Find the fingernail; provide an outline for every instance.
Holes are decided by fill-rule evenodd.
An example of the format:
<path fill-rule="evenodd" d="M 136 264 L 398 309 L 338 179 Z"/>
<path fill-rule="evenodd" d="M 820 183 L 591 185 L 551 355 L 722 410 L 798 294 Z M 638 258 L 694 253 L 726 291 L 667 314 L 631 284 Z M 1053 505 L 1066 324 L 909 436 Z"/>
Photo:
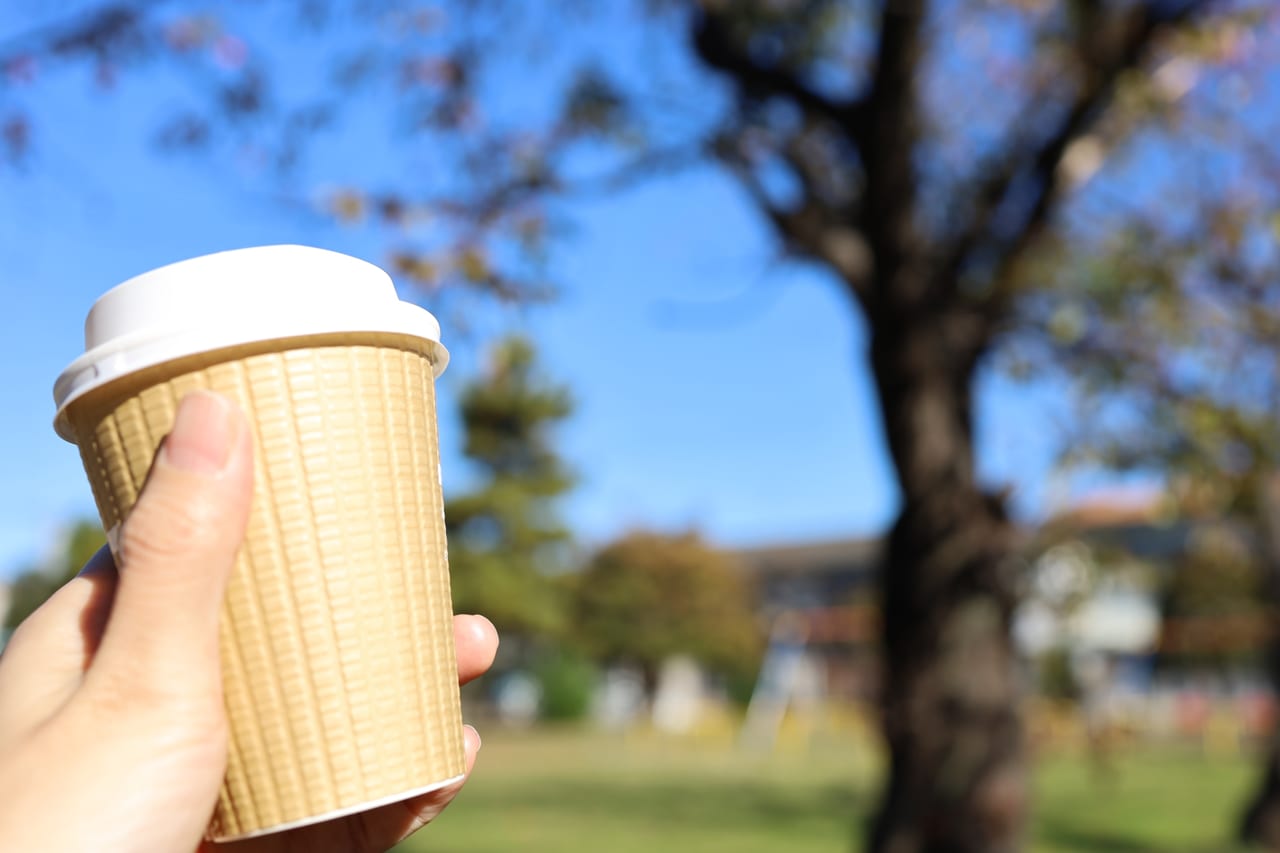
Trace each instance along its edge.
<path fill-rule="evenodd" d="M 472 631 L 474 637 L 479 640 L 484 640 L 487 634 L 498 635 L 497 629 L 493 624 L 486 616 L 479 614 L 467 614 L 468 628 Z"/>
<path fill-rule="evenodd" d="M 216 474 L 223 470 L 231 454 L 234 437 L 231 403 L 221 396 L 208 391 L 196 391 L 185 396 L 179 404 L 172 429 L 164 442 L 162 452 L 167 463 L 178 469 L 200 474 Z"/>
<path fill-rule="evenodd" d="M 482 740 L 477 730 L 473 726 L 469 725 L 464 725 L 464 729 L 469 731 L 476 744 L 476 751 L 478 752 L 482 745 Z"/>

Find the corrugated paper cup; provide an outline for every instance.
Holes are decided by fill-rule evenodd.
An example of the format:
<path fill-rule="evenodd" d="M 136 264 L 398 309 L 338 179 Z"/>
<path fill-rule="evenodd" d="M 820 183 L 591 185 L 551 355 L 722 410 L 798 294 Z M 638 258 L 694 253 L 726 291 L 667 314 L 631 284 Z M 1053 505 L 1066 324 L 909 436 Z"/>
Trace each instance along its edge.
<path fill-rule="evenodd" d="M 222 609 L 221 648 L 225 699 L 231 734 L 228 769 L 208 835 L 215 840 L 241 839 L 354 813 L 451 784 L 465 772 L 436 428 L 434 380 L 447 361 L 436 321 L 425 310 L 398 300 L 389 277 L 377 267 L 337 253 L 297 246 L 274 246 L 219 253 L 164 267 L 125 282 L 99 299 L 86 322 L 86 352 L 63 373 L 55 388 L 58 433 L 78 445 L 105 528 L 111 536 L 125 523 L 181 398 L 192 389 L 211 389 L 236 400 L 254 425 L 255 495 L 249 526 Z"/>

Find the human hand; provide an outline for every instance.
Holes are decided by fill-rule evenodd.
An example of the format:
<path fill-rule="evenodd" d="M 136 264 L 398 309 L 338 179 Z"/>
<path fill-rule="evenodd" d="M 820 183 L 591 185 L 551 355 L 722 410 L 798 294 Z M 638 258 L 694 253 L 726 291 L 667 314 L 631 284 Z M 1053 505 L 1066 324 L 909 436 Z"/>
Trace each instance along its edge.
<path fill-rule="evenodd" d="M 0 663 L 0 850 L 153 853 L 197 850 L 245 853 L 368 853 L 385 850 L 436 816 L 462 785 L 336 821 L 227 845 L 200 844 L 226 767 L 227 725 L 222 701 L 218 644 L 219 611 L 226 582 L 244 534 L 252 491 L 252 448 L 248 424 L 236 408 L 218 395 L 198 391 L 181 401 L 173 429 L 157 455 L 141 497 L 120 534 L 121 572 L 105 550 L 17 629 Z M 460 616 L 455 619 L 460 676 L 464 682 L 486 671 L 496 650 L 497 634 L 484 617 Z M 468 774 L 480 744 L 477 734 L 465 732 Z"/>
<path fill-rule="evenodd" d="M 243 841 L 222 843 L 205 842 L 198 853 L 383 853 L 436 818 L 461 790 L 466 779 L 453 785 L 413 798 L 389 804 L 373 810 L 284 832 L 265 835 Z M 485 673 L 493 661 L 498 643 L 497 631 L 486 617 L 475 615 L 457 615 L 454 626 L 460 681 L 463 685 Z M 481 741 L 474 728 L 465 726 L 466 774 L 470 775 Z"/>

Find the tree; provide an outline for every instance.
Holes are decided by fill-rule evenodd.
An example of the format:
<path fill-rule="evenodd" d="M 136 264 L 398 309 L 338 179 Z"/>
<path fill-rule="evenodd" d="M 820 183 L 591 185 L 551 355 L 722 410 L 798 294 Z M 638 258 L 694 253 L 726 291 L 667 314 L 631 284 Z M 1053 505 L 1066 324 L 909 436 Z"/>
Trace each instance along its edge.
<path fill-rule="evenodd" d="M 1277 242 L 1280 197 L 1273 179 L 1280 165 L 1271 141 L 1279 129 L 1269 111 L 1249 108 L 1271 101 L 1277 10 L 1257 7 L 1252 17 L 1221 17 L 1179 37 L 1173 54 L 1152 78 L 1128 83 L 1126 101 L 1151 104 L 1139 131 L 1158 141 L 1146 153 L 1165 164 L 1145 177 L 1141 200 L 1117 197 L 1114 189 L 1087 194 L 1072 223 L 1056 231 L 1036 260 L 1037 297 L 1020 301 L 1015 328 L 1049 330 L 1050 334 L 1011 334 L 1004 353 L 1009 363 L 1042 376 L 1051 372 L 1068 381 L 1079 406 L 1064 462 L 1069 466 L 1147 472 L 1164 480 L 1173 512 L 1186 524 L 1236 532 L 1230 537 L 1219 532 L 1213 549 L 1194 543 L 1175 576 L 1164 606 L 1179 621 L 1178 642 L 1201 655 L 1243 654 L 1268 636 L 1273 646 L 1264 663 L 1274 684 L 1280 684 L 1280 644 L 1273 617 L 1280 602 L 1280 547 L 1277 478 L 1280 467 L 1279 310 L 1274 285 L 1280 270 Z M 1280 848 L 1280 746 L 1273 744 L 1262 781 L 1240 820 L 1242 840 Z M 1091 140 L 1104 153 L 1135 132 L 1133 115 L 1122 113 L 1099 124 Z M 1231 624 L 1230 638 L 1205 634 L 1206 621 Z"/>
<path fill-rule="evenodd" d="M 575 584 L 573 611 L 574 636 L 593 657 L 606 664 L 629 664 L 639 667 L 650 690 L 656 685 L 658 669 L 667 658 L 684 653 L 723 675 L 751 676 L 758 666 L 763 640 L 743 570 L 728 556 L 708 546 L 695 534 L 671 536 L 636 531 L 596 552 Z"/>
<path fill-rule="evenodd" d="M 1263 141 L 1275 133 L 1262 117 L 1243 122 L 1223 113 L 1212 92 L 1221 79 L 1209 68 L 1193 65 L 1184 70 L 1186 94 L 1161 119 L 1194 139 L 1231 140 L 1235 150 L 1207 152 L 1194 146 L 1174 151 L 1173 170 L 1196 169 L 1202 179 L 1157 183 L 1148 190 L 1161 203 L 1107 227 L 1094 223 L 1061 233 L 1040 259 L 1042 287 L 1036 300 L 1023 302 L 1024 322 L 1056 330 L 1034 342 L 1015 339 L 1010 354 L 1043 374 L 1050 366 L 1070 380 L 1082 411 L 1067 442 L 1066 464 L 1161 474 L 1177 515 L 1193 524 L 1216 518 L 1244 528 L 1238 537 L 1249 544 L 1249 555 L 1189 553 L 1168 603 L 1176 616 L 1198 611 L 1234 610 L 1235 651 L 1268 635 L 1272 644 L 1265 666 L 1273 683 L 1280 684 L 1280 639 L 1273 617 L 1280 600 L 1280 535 L 1276 478 L 1280 468 L 1279 308 L 1273 287 L 1280 269 L 1274 229 L 1280 220 L 1280 193 L 1255 175 L 1280 173 L 1280 161 Z M 1241 818 L 1241 838 L 1271 848 L 1280 847 L 1280 744 L 1271 748 L 1262 782 Z M 1229 73 L 1260 88 L 1247 97 L 1268 97 L 1258 71 L 1266 66 L 1265 56 L 1241 52 L 1234 33 L 1227 29 L 1212 48 L 1236 56 Z M 1198 644 L 1193 624 L 1186 622 L 1180 639 Z M 1068 267 L 1059 262 L 1066 254 L 1090 259 Z"/>
<path fill-rule="evenodd" d="M 551 384 L 537 374 L 534 347 L 522 337 L 504 339 L 493 347 L 484 374 L 465 388 L 459 403 L 465 436 L 463 452 L 478 470 L 478 482 L 468 493 L 447 500 L 445 510 L 455 610 L 484 613 L 513 639 L 554 635 L 561 628 L 565 606 L 553 575 L 569 568 L 569 533 L 557 517 L 555 501 L 572 487 L 572 479 L 554 450 L 553 429 L 571 413 L 572 403 L 566 390 Z"/>
<path fill-rule="evenodd" d="M 10 586 L 10 600 L 3 624 L 4 630 L 11 632 L 55 592 L 74 577 L 107 541 L 100 525 L 97 521 L 82 520 L 74 523 L 66 530 L 52 558 L 45 565 L 22 572 Z"/>
<path fill-rule="evenodd" d="M 687 163 L 715 164 L 736 176 L 787 254 L 824 270 L 866 320 L 884 434 L 898 477 L 901 509 L 889 537 L 883 586 L 883 725 L 891 756 L 888 782 L 868 835 L 872 851 L 1006 851 L 1020 846 L 1026 806 L 1024 754 L 1009 626 L 1015 595 L 1013 541 L 1002 498 L 979 483 L 974 458 L 974 383 L 991 356 L 1016 340 L 1051 340 L 1071 318 L 1041 316 L 1046 248 L 1073 232 L 1071 216 L 1096 210 L 1102 187 L 1125 199 L 1104 218 L 1111 233 L 1160 204 L 1108 174 L 1110 165 L 1132 162 L 1170 130 L 1156 122 L 1185 91 L 1187 63 L 1199 68 L 1225 31 L 1245 31 L 1275 11 L 1260 0 L 1021 0 L 1004 3 L 987 0 L 636 0 L 633 21 L 686 48 L 691 67 L 678 82 L 704 93 L 691 104 L 661 85 L 663 74 L 623 74 L 596 61 L 564 79 L 560 107 L 518 126 L 475 122 L 486 66 L 517 55 L 527 26 L 544 37 L 563 20 L 497 0 L 459 0 L 447 7 L 464 25 L 426 53 L 414 38 L 387 39 L 352 27 L 340 98 L 395 86 L 414 134 L 405 142 L 455 166 L 444 186 L 354 187 L 332 197 L 334 213 L 398 224 L 419 210 L 441 217 L 437 240 L 396 248 L 396 268 L 437 299 L 442 280 L 513 298 L 536 292 L 523 261 L 507 264 L 528 234 L 536 251 L 562 201 L 584 185 L 612 187 Z M 184 63 L 213 51 L 234 59 L 245 52 L 181 17 L 153 15 L 148 3 L 107 2 L 13 49 L 0 48 L 0 65 L 29 77 L 25 57 L 85 58 L 114 71 L 168 53 Z M 334 103 L 283 107 L 265 65 L 242 61 L 214 81 L 213 96 L 170 125 L 167 140 L 208 146 L 216 131 L 272 145 L 287 165 L 312 128 L 331 119 Z M 27 113 L 8 119 L 4 136 L 18 154 L 39 134 Z M 395 9 L 406 28 L 432 27 L 401 3 L 354 4 L 350 9 Z M 309 21 L 345 4 L 298 0 Z M 563 6 L 585 16 L 589 7 L 566 0 Z M 1130 292 L 1123 281 L 1113 281 L 1116 299 Z M 582 167 L 605 161 L 604 177 Z"/>

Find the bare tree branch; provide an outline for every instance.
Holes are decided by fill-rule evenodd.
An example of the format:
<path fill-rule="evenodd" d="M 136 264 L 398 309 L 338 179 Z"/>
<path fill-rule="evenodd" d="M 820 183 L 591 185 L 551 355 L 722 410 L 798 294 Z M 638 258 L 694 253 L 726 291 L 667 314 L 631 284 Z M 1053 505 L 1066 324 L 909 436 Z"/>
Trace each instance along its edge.
<path fill-rule="evenodd" d="M 872 263 L 869 249 L 862 232 L 850 222 L 842 221 L 814 195 L 808 193 L 798 206 L 788 208 L 778 205 L 768 194 L 754 169 L 742 159 L 726 154 L 720 158 L 736 176 L 775 229 L 789 252 L 827 264 L 835 271 L 851 294 L 860 301 L 868 297 Z"/>
<path fill-rule="evenodd" d="M 705 140 L 697 139 L 692 141 L 650 148 L 621 164 L 592 175 L 568 179 L 564 188 L 565 194 L 577 197 L 607 196 L 627 190 L 646 180 L 665 174 L 679 171 L 707 161 L 710 155 L 710 146 Z"/>
<path fill-rule="evenodd" d="M 948 253 L 943 280 L 958 282 L 961 272 L 978 254 L 988 259 L 996 273 L 988 311 L 991 316 L 1002 315 L 1009 297 L 1010 267 L 1041 231 L 1059 195 L 1057 178 L 1063 158 L 1070 146 L 1088 132 L 1112 98 L 1119 77 L 1142 62 L 1160 31 L 1185 21 L 1209 7 L 1214 0 L 1186 0 L 1176 5 L 1153 0 L 1131 8 L 1119 25 L 1108 26 L 1100 20 L 1096 0 L 1090 0 L 1082 17 L 1077 45 L 1077 62 L 1084 75 L 1078 90 L 1053 129 L 1046 134 L 1037 134 L 1038 115 L 1025 127 L 1013 131 L 1008 149 L 996 161 L 1005 165 L 995 170 L 975 193 L 968 224 Z M 1020 201 L 1022 210 L 1013 227 L 1004 229 L 998 221 L 1013 201 Z"/>
<path fill-rule="evenodd" d="M 107 52 L 112 46 L 136 33 L 139 22 L 149 10 L 167 1 L 165 0 L 123 0 L 87 9 L 69 19 L 43 25 L 0 41 L 0 67 L 24 56 L 36 54 L 64 56 L 76 53 L 101 54 Z"/>
<path fill-rule="evenodd" d="M 781 67 L 762 65 L 756 61 L 731 37 L 723 17 L 704 9 L 695 15 L 692 36 L 693 47 L 698 56 L 709 66 L 731 76 L 743 93 L 760 98 L 777 96 L 789 98 L 805 111 L 827 119 L 844 128 L 852 129 L 857 111 L 857 103 L 832 100 L 804 83 L 793 73 Z"/>

